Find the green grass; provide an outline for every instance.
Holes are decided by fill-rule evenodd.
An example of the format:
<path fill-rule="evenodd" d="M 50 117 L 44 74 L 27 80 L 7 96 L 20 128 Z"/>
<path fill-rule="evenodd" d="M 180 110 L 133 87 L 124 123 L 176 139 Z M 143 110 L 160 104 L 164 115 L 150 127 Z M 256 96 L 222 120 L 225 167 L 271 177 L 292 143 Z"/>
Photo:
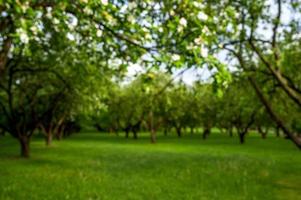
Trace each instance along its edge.
<path fill-rule="evenodd" d="M 212 135 L 204 142 L 199 135 L 187 135 L 180 139 L 175 136 L 158 136 L 158 144 L 150 144 L 148 135 L 144 135 L 137 140 L 126 139 L 122 136 L 117 137 L 112 135 L 89 133 L 81 133 L 59 142 L 54 142 L 51 148 L 45 147 L 43 139 L 34 138 L 31 144 L 31 158 L 27 160 L 18 157 L 19 149 L 17 141 L 8 136 L 0 137 L 0 199 L 20 199 L 24 200 L 61 199 L 103 199 L 114 200 L 127 199 L 131 200 L 138 199 L 198 199 L 219 199 L 223 200 L 232 199 L 290 199 L 294 200 L 301 199 L 301 152 L 290 141 L 280 138 L 270 137 L 265 140 L 256 135 L 248 136 L 245 145 L 240 145 L 236 137 L 232 138 L 216 133 Z"/>

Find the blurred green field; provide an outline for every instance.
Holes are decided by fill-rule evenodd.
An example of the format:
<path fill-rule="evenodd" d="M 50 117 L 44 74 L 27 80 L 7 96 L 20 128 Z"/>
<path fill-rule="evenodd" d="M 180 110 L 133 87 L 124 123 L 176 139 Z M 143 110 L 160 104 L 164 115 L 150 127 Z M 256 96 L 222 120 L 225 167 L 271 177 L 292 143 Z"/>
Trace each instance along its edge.
<path fill-rule="evenodd" d="M 232 138 L 215 132 L 206 141 L 202 140 L 200 135 L 185 135 L 182 139 L 172 135 L 165 137 L 159 135 L 157 144 L 150 144 L 148 134 L 143 134 L 138 140 L 126 139 L 122 135 L 118 136 L 96 133 L 81 133 L 59 142 L 55 141 L 51 147 L 47 148 L 41 138 L 34 138 L 31 144 L 31 158 L 26 160 L 18 157 L 19 151 L 18 141 L 8 136 L 0 137 L 0 200 L 13 199 L 31 200 L 54 199 L 102 199 L 112 200 L 127 199 L 131 200 L 138 199 L 194 199 L 198 200 L 205 199 L 290 199 L 294 200 L 301 199 L 301 152 L 289 141 L 282 138 L 270 137 L 264 140 L 257 135 L 248 136 L 244 145 L 239 144 L 237 136 Z"/>

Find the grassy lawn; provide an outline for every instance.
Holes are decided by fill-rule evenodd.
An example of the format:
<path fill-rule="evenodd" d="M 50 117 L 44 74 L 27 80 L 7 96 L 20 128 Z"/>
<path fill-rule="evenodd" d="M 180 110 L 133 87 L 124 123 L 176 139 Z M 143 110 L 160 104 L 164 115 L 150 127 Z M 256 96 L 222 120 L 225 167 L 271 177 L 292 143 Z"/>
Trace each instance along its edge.
<path fill-rule="evenodd" d="M 50 148 L 45 147 L 43 139 L 34 138 L 31 144 L 31 158 L 27 160 L 18 157 L 19 149 L 17 141 L 8 136 L 0 137 L 0 199 L 20 199 L 24 200 L 61 199 L 105 199 L 112 200 L 127 199 L 131 200 L 138 199 L 186 199 L 219 199 L 223 200 L 232 199 L 290 199 L 294 200 L 301 199 L 301 152 L 289 141 L 281 138 L 269 137 L 265 140 L 256 135 L 246 137 L 246 145 L 239 145 L 237 137 L 232 138 L 216 133 L 209 136 L 208 140 L 203 141 L 200 135 L 187 135 L 180 139 L 175 136 L 158 136 L 158 144 L 150 144 L 148 135 L 140 136 L 139 140 L 126 139 L 122 136 L 118 136 L 94 133 L 81 133 L 59 142 L 55 141 Z"/>

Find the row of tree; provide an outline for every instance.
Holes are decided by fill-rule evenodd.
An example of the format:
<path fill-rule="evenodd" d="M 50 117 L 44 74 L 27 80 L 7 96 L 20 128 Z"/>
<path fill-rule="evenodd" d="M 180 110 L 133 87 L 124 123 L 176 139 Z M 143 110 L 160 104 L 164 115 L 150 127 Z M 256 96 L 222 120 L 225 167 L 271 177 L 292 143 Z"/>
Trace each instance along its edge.
<path fill-rule="evenodd" d="M 191 133 L 197 130 L 201 127 L 203 131 L 202 135 L 205 140 L 210 133 L 212 128 L 218 128 L 223 132 L 227 132 L 232 137 L 235 131 L 238 135 L 241 143 L 245 143 L 245 137 L 250 130 L 257 130 L 264 139 L 269 131 L 275 130 L 278 137 L 280 130 L 276 123 L 272 121 L 262 104 L 259 102 L 255 92 L 242 75 L 237 76 L 233 75 L 233 81 L 226 88 L 221 96 L 217 95 L 212 83 L 204 83 L 196 82 L 191 87 L 181 82 L 170 82 L 171 77 L 161 73 L 149 73 L 138 76 L 134 81 L 129 84 L 116 84 L 110 88 L 110 94 L 102 101 L 103 105 L 94 111 L 90 116 L 91 120 L 96 128 L 100 131 L 119 133 L 124 132 L 127 139 L 132 132 L 134 140 L 138 138 L 138 132 L 148 130 L 151 134 L 151 142 L 155 142 L 156 132 L 160 131 L 167 135 L 172 129 L 176 131 L 178 137 L 182 137 L 182 131 L 189 129 Z M 290 104 L 280 105 L 281 94 L 273 94 L 270 98 L 278 98 L 273 105 L 286 121 L 294 135 L 298 136 L 301 132 L 297 121 L 300 117 L 300 113 L 293 115 L 287 114 L 296 109 Z"/>
<path fill-rule="evenodd" d="M 104 121 L 113 122 L 112 129 L 130 129 L 139 129 L 139 120 L 146 122 L 151 132 L 152 143 L 156 141 L 155 134 L 162 123 L 177 128 L 179 133 L 186 119 L 185 126 L 204 126 L 207 133 L 212 126 L 229 127 L 236 127 L 242 136 L 256 121 L 260 121 L 261 130 L 273 123 L 300 149 L 301 141 L 294 132 L 298 128 L 301 105 L 301 75 L 299 71 L 301 52 L 300 16 L 301 4 L 297 1 L 275 0 L 275 3 L 269 0 L 215 1 L 192 0 L 182 1 L 175 0 L 167 1 L 150 0 L 146 1 L 89 1 L 29 0 L 21 1 L 0 1 L 0 132 L 7 132 L 20 141 L 21 156 L 29 157 L 29 145 L 32 135 L 39 129 L 44 132 L 48 144 L 54 134 L 59 136 L 73 128 L 78 115 L 90 116 L 98 113 Z M 128 66 L 138 64 L 148 71 L 164 68 L 171 72 L 175 68 L 205 67 L 216 70 L 212 83 L 186 88 L 181 85 L 174 85 L 170 90 L 167 86 L 170 81 L 164 77 L 158 81 L 149 73 L 134 81 L 133 86 L 119 86 L 114 83 L 124 75 Z M 201 108 L 196 110 L 200 113 L 183 116 L 178 101 L 184 105 L 191 104 Z M 219 99 L 209 94 L 212 87 L 226 103 L 219 103 Z M 203 98 L 202 95 L 210 101 L 218 103 L 207 104 L 193 99 Z M 291 11 L 289 19 L 282 17 L 287 10 Z M 197 96 L 186 100 L 186 95 Z M 121 119 L 124 114 L 130 122 Z M 235 104 L 225 99 L 235 99 Z M 234 77 L 231 84 L 231 73 Z M 127 101 L 128 97 L 134 100 Z"/>

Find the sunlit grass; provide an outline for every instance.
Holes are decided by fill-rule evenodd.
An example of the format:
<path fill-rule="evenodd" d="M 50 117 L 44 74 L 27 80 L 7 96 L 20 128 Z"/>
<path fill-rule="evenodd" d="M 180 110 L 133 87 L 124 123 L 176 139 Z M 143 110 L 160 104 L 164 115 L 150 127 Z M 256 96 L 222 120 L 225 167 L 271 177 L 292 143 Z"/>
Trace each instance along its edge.
<path fill-rule="evenodd" d="M 31 144 L 31 158 L 27 160 L 18 157 L 19 149 L 17 141 L 8 136 L 0 138 L 0 199 L 135 199 L 287 199 L 296 199 L 300 198 L 299 194 L 301 182 L 301 153 L 290 141 L 281 138 L 270 137 L 265 140 L 256 135 L 249 136 L 244 145 L 239 144 L 238 139 L 216 133 L 210 136 L 206 141 L 202 140 L 200 135 L 187 135 L 179 139 L 174 134 L 167 137 L 158 136 L 158 144 L 150 144 L 148 134 L 143 134 L 138 140 L 126 139 L 121 135 L 119 136 L 95 133 L 80 133 L 60 142 L 54 142 L 51 148 L 46 148 L 42 139 L 34 138 Z"/>

